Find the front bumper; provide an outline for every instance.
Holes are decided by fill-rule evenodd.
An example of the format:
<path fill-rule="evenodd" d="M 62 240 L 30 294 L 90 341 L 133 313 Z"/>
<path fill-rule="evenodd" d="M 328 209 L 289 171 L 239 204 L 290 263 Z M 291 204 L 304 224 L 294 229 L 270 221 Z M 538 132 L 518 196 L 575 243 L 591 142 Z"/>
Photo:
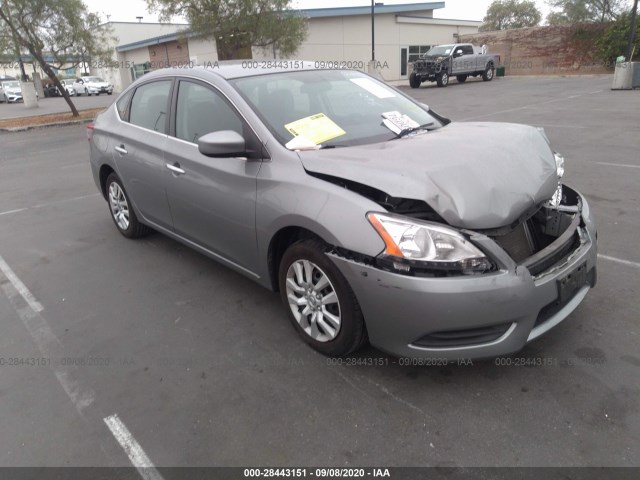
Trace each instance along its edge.
<path fill-rule="evenodd" d="M 8 102 L 10 103 L 14 103 L 22 100 L 23 98 L 21 94 L 13 93 L 7 93 L 6 96 Z"/>
<path fill-rule="evenodd" d="M 89 93 L 94 94 L 101 94 L 103 93 L 110 94 L 113 92 L 113 88 L 101 87 L 100 88 L 94 87 L 89 87 L 88 89 Z"/>
<path fill-rule="evenodd" d="M 525 266 L 518 265 L 496 244 L 486 237 L 478 243 L 492 256 L 498 259 L 506 267 L 497 272 L 485 275 L 435 278 L 413 277 L 389 272 L 331 254 L 332 259 L 352 286 L 363 312 L 371 345 L 399 357 L 457 360 L 493 357 L 518 351 L 531 341 L 560 323 L 579 305 L 596 281 L 597 238 L 595 226 L 586 200 L 581 196 L 582 205 L 580 235 L 580 245 L 566 257 L 545 271 L 534 277 Z M 573 283 L 570 290 L 563 286 Z"/>

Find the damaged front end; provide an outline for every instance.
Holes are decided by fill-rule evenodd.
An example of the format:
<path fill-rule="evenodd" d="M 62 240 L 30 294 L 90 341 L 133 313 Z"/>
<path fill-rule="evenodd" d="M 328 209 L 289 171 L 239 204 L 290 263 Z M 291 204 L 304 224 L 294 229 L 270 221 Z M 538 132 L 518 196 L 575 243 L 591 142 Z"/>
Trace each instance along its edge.
<path fill-rule="evenodd" d="M 566 186 L 561 186 L 562 194 L 541 206 L 531 217 L 512 227 L 498 231 L 482 232 L 497 243 L 509 256 L 517 264 L 526 267 L 532 276 L 536 277 L 552 273 L 570 260 L 571 254 L 576 251 L 587 242 L 588 237 L 582 215 L 582 203 L 580 195 L 572 189 Z"/>

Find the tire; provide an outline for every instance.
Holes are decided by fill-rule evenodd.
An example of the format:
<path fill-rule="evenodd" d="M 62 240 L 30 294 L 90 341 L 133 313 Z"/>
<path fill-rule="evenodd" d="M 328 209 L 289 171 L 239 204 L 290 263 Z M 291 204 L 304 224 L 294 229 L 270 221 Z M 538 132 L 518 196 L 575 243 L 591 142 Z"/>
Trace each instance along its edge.
<path fill-rule="evenodd" d="M 493 80 L 495 72 L 495 70 L 492 64 L 489 64 L 483 73 L 482 76 L 483 81 L 489 81 Z"/>
<path fill-rule="evenodd" d="M 458 83 L 463 83 L 467 81 L 468 75 L 464 74 L 466 75 L 457 75 L 456 78 Z"/>
<path fill-rule="evenodd" d="M 449 83 L 449 76 L 447 72 L 441 72 L 436 78 L 437 83 L 438 87 L 447 87 Z"/>
<path fill-rule="evenodd" d="M 112 95 L 112 92 L 108 92 L 108 95 Z"/>
<path fill-rule="evenodd" d="M 139 222 L 134 211 L 131 207 L 131 203 L 122 183 L 118 176 L 114 172 L 107 177 L 106 185 L 107 201 L 111 217 L 119 232 L 124 236 L 131 239 L 143 237 L 150 232 L 149 228 Z"/>
<path fill-rule="evenodd" d="M 421 80 L 415 73 L 411 73 L 410 77 L 409 78 L 410 87 L 416 89 L 414 88 L 419 88 L 421 84 Z"/>
<path fill-rule="evenodd" d="M 289 318 L 296 330 L 305 342 L 320 353 L 329 356 L 345 356 L 359 349 L 368 342 L 367 334 L 361 309 L 353 291 L 345 278 L 326 254 L 327 246 L 317 240 L 304 240 L 291 245 L 284 254 L 279 266 L 278 279 L 281 299 L 288 313 Z M 316 321 L 318 313 L 322 318 Z M 320 284 L 320 290 L 314 290 Z"/>

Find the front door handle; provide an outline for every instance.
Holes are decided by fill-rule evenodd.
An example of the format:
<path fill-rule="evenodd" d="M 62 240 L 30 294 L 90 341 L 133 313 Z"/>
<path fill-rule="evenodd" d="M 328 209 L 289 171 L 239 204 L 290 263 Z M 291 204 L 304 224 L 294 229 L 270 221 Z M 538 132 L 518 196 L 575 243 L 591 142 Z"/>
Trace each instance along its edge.
<path fill-rule="evenodd" d="M 123 155 L 125 155 L 128 153 L 124 146 L 125 145 L 122 145 L 114 147 L 114 150 Z"/>
<path fill-rule="evenodd" d="M 166 167 L 175 174 L 178 175 L 183 175 L 186 173 L 184 169 L 180 168 L 180 165 L 177 163 L 172 165 L 167 163 Z"/>

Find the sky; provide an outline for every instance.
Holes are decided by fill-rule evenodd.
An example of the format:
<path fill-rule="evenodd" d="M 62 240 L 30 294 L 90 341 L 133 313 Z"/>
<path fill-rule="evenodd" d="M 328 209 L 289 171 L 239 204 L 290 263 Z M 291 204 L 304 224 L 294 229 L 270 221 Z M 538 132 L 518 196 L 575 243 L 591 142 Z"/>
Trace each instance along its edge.
<path fill-rule="evenodd" d="M 101 13 L 105 21 L 108 14 L 111 21 L 137 21 L 136 16 L 143 16 L 143 22 L 152 22 L 157 21 L 157 15 L 147 12 L 145 0 L 84 0 L 90 11 Z M 435 11 L 433 16 L 440 18 L 471 20 L 482 20 L 492 0 L 444 0 L 446 7 Z M 294 0 L 293 5 L 299 8 L 319 8 L 353 6 L 363 6 L 371 4 L 369 0 Z M 396 4 L 421 3 L 421 0 L 376 0 L 387 5 Z M 536 4 L 545 17 L 549 9 L 544 0 L 536 0 Z"/>

